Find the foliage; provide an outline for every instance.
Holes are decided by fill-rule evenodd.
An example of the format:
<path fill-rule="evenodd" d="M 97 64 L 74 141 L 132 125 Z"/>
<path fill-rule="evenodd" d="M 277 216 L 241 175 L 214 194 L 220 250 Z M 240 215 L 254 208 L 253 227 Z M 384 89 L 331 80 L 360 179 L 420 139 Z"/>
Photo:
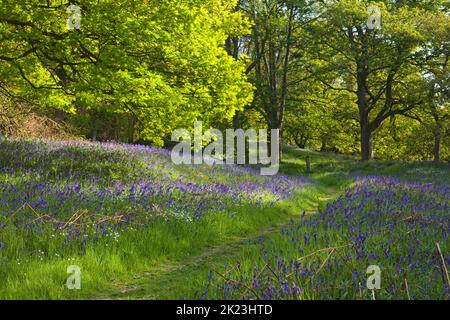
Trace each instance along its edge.
<path fill-rule="evenodd" d="M 298 194 L 312 183 L 312 179 L 283 175 L 268 177 L 259 176 L 259 170 L 235 166 L 213 167 L 206 165 L 193 167 L 172 165 L 169 150 L 141 146 L 100 143 L 0 139 L 0 172 L 0 296 L 4 298 L 20 298 L 67 297 L 71 293 L 61 284 L 71 260 L 76 259 L 87 279 L 82 281 L 87 288 L 83 295 L 96 287 L 98 279 L 89 281 L 89 277 L 102 278 L 101 287 L 107 285 L 109 277 L 122 270 L 137 272 L 148 267 L 148 258 L 155 263 L 164 257 L 177 258 L 235 234 L 242 235 L 283 217 L 281 202 L 298 203 Z M 98 263 L 97 258 L 103 255 L 116 261 L 110 264 Z M 33 269 L 36 263 L 41 265 L 37 275 Z M 44 265 L 52 269 L 46 271 Z"/>
<path fill-rule="evenodd" d="M 443 277 L 442 259 L 436 252 L 436 243 L 440 243 L 442 252 L 448 252 L 448 233 L 450 202 L 448 185 L 436 186 L 402 182 L 396 179 L 381 177 L 357 177 L 355 186 L 347 190 L 344 195 L 329 205 L 316 216 L 304 217 L 299 223 L 292 221 L 290 225 L 282 230 L 281 234 L 261 244 L 260 257 L 251 257 L 256 262 L 252 271 L 246 263 L 242 266 L 233 264 L 215 281 L 211 281 L 209 290 L 217 297 L 221 296 L 225 299 L 330 299 L 428 299 L 447 299 L 450 294 L 450 285 Z M 382 287 L 372 293 L 366 286 L 367 279 L 366 268 L 371 265 L 379 265 Z M 450 258 L 443 262 L 450 266 Z"/>
<path fill-rule="evenodd" d="M 0 7 L 0 37 L 2 44 L 0 55 L 0 76 L 3 86 L 11 93 L 44 106 L 63 109 L 71 113 L 100 110 L 135 116 L 140 126 L 140 137 L 161 145 L 163 137 L 179 126 L 190 127 L 195 119 L 202 119 L 206 122 L 229 119 L 251 99 L 251 87 L 246 81 L 243 64 L 228 56 L 223 46 L 227 36 L 245 32 L 247 23 L 240 13 L 231 12 L 234 1 L 217 0 L 203 1 L 180 1 L 84 1 L 80 4 L 82 16 L 80 29 L 68 30 L 66 10 L 69 4 L 58 1 L 49 1 L 45 4 L 35 1 L 16 2 L 4 1 Z"/>

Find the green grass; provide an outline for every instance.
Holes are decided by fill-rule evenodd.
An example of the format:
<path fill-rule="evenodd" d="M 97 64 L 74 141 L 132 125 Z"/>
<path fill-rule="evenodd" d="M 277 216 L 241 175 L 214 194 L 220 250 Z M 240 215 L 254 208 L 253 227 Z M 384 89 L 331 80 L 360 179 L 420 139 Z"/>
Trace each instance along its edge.
<path fill-rule="evenodd" d="M 208 167 L 173 167 L 161 151 L 147 153 L 139 148 L 114 146 L 112 151 L 96 145 L 89 149 L 76 145 L 49 145 L 35 141 L 15 141 L 1 140 L 0 164 L 2 168 L 0 208 L 0 289 L 0 299 L 82 299 L 94 297 L 103 292 L 114 289 L 117 283 L 131 281 L 135 277 L 149 270 L 184 261 L 207 252 L 212 248 L 233 243 L 237 239 L 258 234 L 263 229 L 278 225 L 299 214 L 300 210 L 309 210 L 314 207 L 316 196 L 314 189 L 307 185 L 292 199 L 269 206 L 273 198 L 269 193 L 263 197 L 260 204 L 254 203 L 251 198 L 236 199 L 223 194 L 226 209 L 213 207 L 207 210 L 198 218 L 191 216 L 196 212 L 189 209 L 182 211 L 164 206 L 166 200 L 179 200 L 181 204 L 201 203 L 203 197 L 215 196 L 204 192 L 198 196 L 176 192 L 166 196 L 158 194 L 147 200 L 141 199 L 139 203 L 152 203 L 151 209 L 132 205 L 127 193 L 119 198 L 112 197 L 100 202 L 98 195 L 114 185 L 116 179 L 133 184 L 135 180 L 149 178 L 157 184 L 163 181 L 171 188 L 184 181 L 208 186 L 212 183 L 239 184 L 248 181 L 260 183 L 259 178 L 246 173 L 236 174 L 232 172 L 212 170 Z M 132 218 L 123 230 L 108 227 L 106 236 L 97 237 L 95 232 L 98 221 L 120 213 L 128 215 Z M 82 274 L 82 290 L 70 290 L 66 289 L 67 267 L 73 265 L 80 266 Z M 69 235 L 71 230 L 55 228 L 59 224 L 73 226 L 82 225 L 81 238 Z M 81 197 L 72 190 L 75 184 L 80 186 L 80 191 L 89 190 Z M 32 202 L 46 200 L 45 208 Z M 56 215 L 51 212 L 50 207 L 57 208 Z M 69 223 L 79 215 L 77 223 Z M 90 240 L 84 243 L 83 236 L 87 236 Z M 60 204 L 62 198 L 68 200 Z M 101 204 L 101 212 L 96 209 Z"/>
<path fill-rule="evenodd" d="M 53 241 L 50 234 L 39 238 L 43 242 L 34 244 L 34 248 L 45 247 L 43 255 L 17 249 L 14 255 L 0 255 L 0 299 L 165 299 L 196 298 L 207 285 L 207 279 L 212 269 L 218 272 L 224 269 L 224 265 L 239 261 L 244 269 L 249 269 L 259 253 L 259 243 L 264 240 L 277 239 L 282 227 L 289 225 L 291 220 L 299 221 L 303 212 L 313 215 L 339 196 L 353 183 L 353 177 L 357 175 L 388 175 L 422 182 L 449 183 L 449 165 L 428 163 L 403 163 L 392 161 L 377 161 L 362 163 L 350 157 L 313 153 L 288 148 L 285 153 L 280 172 L 285 174 L 309 177 L 317 181 L 317 185 L 309 185 L 293 199 L 262 208 L 249 205 L 230 207 L 188 223 L 182 219 L 155 219 L 143 226 L 136 225 L 120 233 L 120 237 L 116 239 L 109 237 L 88 244 L 81 249 L 76 246 L 58 255 L 58 247 L 51 248 Z M 82 273 L 82 290 L 68 290 L 66 286 L 66 270 L 69 265 L 80 265 Z M 228 178 L 223 174 L 212 177 L 206 174 L 180 170 L 176 175 L 185 175 L 190 179 L 204 182 L 215 179 L 224 183 Z M 108 175 L 127 175 L 127 165 L 114 164 L 121 170 L 107 169 Z M 28 248 L 26 240 L 37 239 L 16 235 L 16 248 Z M 307 156 L 312 157 L 312 173 L 305 173 L 305 160 Z M 147 172 L 138 165 L 136 170 L 129 170 L 132 174 Z M 99 167 L 89 164 L 89 171 L 98 173 Z M 76 161 L 79 171 L 83 170 L 83 165 Z M 111 166 L 109 162 L 100 171 Z M 74 170 L 73 166 L 68 166 L 66 170 Z M 55 175 L 62 168 L 56 168 Z"/>
<path fill-rule="evenodd" d="M 212 271 L 216 279 L 222 276 L 227 265 L 230 270 L 238 262 L 242 270 L 251 270 L 254 266 L 254 262 L 260 259 L 261 242 L 272 241 L 271 246 L 279 253 L 285 252 L 285 257 L 289 256 L 289 245 L 280 234 L 283 226 L 288 226 L 291 222 L 281 220 L 281 226 L 265 228 L 256 232 L 254 236 L 239 237 L 232 241 L 211 248 L 196 256 L 162 265 L 150 269 L 127 282 L 117 282 L 115 287 L 94 297 L 102 299 L 163 299 L 198 298 L 202 291 L 208 287 L 208 277 Z M 374 161 L 367 163 L 363 163 L 350 157 L 313 153 L 288 148 L 285 153 L 281 173 L 308 176 L 319 182 L 309 194 L 309 209 L 308 214 L 315 214 L 335 199 L 354 183 L 353 177 L 357 175 L 383 175 L 424 182 L 449 183 L 449 165 L 429 163 L 404 163 L 393 161 Z M 312 157 L 312 173 L 306 173 L 306 157 Z M 207 298 L 224 298 L 220 291 L 213 292 Z M 300 217 L 290 216 L 290 220 L 298 221 Z M 336 244 L 341 242 L 336 235 Z M 298 208 L 297 212 L 301 212 L 302 208 Z M 316 298 L 312 295 L 308 298 Z"/>
<path fill-rule="evenodd" d="M 207 217 L 193 223 L 187 223 L 183 221 L 156 221 L 151 225 L 135 230 L 128 230 L 122 234 L 117 242 L 112 242 L 107 240 L 88 245 L 82 255 L 75 255 L 64 260 L 57 257 L 46 257 L 41 260 L 34 257 L 30 259 L 24 258 L 2 266 L 0 276 L 8 278 L 0 287 L 0 297 L 4 299 L 71 299 L 88 298 L 108 289 L 114 288 L 116 283 L 122 281 L 128 281 L 135 276 L 154 268 L 162 268 L 175 262 L 182 263 L 185 259 L 207 252 L 216 246 L 235 242 L 237 238 L 259 233 L 261 229 L 277 225 L 282 221 L 287 221 L 289 216 L 297 214 L 296 209 L 287 204 L 267 209 L 241 208 L 239 212 L 226 212 Z M 80 266 L 82 273 L 82 290 L 78 291 L 67 290 L 66 285 L 67 274 L 65 269 L 70 265 Z"/>

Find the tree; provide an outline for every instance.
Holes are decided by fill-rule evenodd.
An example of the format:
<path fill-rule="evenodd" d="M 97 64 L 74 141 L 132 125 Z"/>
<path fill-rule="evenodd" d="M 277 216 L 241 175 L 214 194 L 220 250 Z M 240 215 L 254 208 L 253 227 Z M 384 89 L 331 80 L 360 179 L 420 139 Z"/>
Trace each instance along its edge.
<path fill-rule="evenodd" d="M 335 91 L 328 88 L 318 81 L 310 79 L 307 81 L 298 81 L 291 91 L 286 110 L 286 141 L 295 144 L 301 148 L 307 148 L 319 151 L 334 151 L 342 153 L 354 153 L 358 151 L 356 147 L 358 134 L 357 126 L 359 120 L 354 118 L 355 108 L 351 102 L 351 95 Z M 295 73 L 292 78 L 295 79 L 295 74 L 303 80 L 304 74 Z"/>
<path fill-rule="evenodd" d="M 422 26 L 427 19 L 435 21 L 436 16 L 440 16 L 438 2 L 423 7 L 415 2 L 401 1 L 343 1 L 321 2 L 317 10 L 319 18 L 309 29 L 310 40 L 315 42 L 313 49 L 316 54 L 307 66 L 308 70 L 330 89 L 351 93 L 355 98 L 358 109 L 360 130 L 361 160 L 369 160 L 373 158 L 373 140 L 374 134 L 385 120 L 398 115 L 408 116 L 410 111 L 421 105 L 423 99 L 415 92 L 420 91 L 420 70 L 412 63 L 416 50 L 427 42 L 427 34 Z M 369 4 L 379 9 L 382 19 L 381 29 L 370 28 L 368 21 L 370 17 Z"/>
<path fill-rule="evenodd" d="M 230 39 L 230 53 L 245 52 L 251 60 L 247 68 L 250 81 L 255 85 L 255 97 L 252 103 L 247 109 L 257 110 L 263 117 L 269 129 L 279 129 L 282 147 L 285 134 L 285 120 L 291 94 L 299 80 L 298 76 L 299 72 L 296 65 L 296 56 L 301 50 L 300 42 L 295 40 L 300 36 L 303 24 L 308 23 L 310 7 L 305 0 L 271 0 L 267 1 L 255 0 L 241 0 L 238 7 L 249 16 L 253 24 L 251 35 L 245 38 L 237 39 Z M 236 124 L 242 124 L 243 117 L 241 116 L 237 119 Z"/>
<path fill-rule="evenodd" d="M 140 130 L 138 138 L 148 139 L 155 144 L 162 144 L 164 137 L 178 127 L 192 127 L 194 120 L 202 120 L 208 123 L 220 119 L 231 119 L 236 111 L 248 104 L 252 97 L 251 86 L 246 79 L 244 62 L 237 61 L 228 55 L 223 45 L 228 35 L 238 35 L 245 32 L 247 24 L 241 14 L 232 10 L 237 2 L 233 0 L 195 0 L 131 1 L 95 0 L 63 2 L 59 1 L 37 1 L 17 2 L 3 1 L 0 5 L 0 80 L 11 94 L 44 106 L 57 107 L 72 113 L 88 112 L 95 116 L 97 111 L 115 113 L 135 120 Z M 69 3 L 81 7 L 81 27 L 70 31 L 67 24 Z"/>
<path fill-rule="evenodd" d="M 427 116 L 432 118 L 431 130 L 434 137 L 434 145 L 433 150 L 434 160 L 438 163 L 441 159 L 441 146 L 445 131 L 449 129 L 450 113 L 450 90 L 449 86 L 450 80 L 450 20 L 447 16 L 439 15 L 433 20 L 427 20 L 425 25 L 429 36 L 429 42 L 421 48 L 416 56 L 416 63 L 421 69 L 427 93 L 427 99 L 423 111 Z M 440 8 L 447 13 L 449 9 L 449 5 L 443 6 Z"/>

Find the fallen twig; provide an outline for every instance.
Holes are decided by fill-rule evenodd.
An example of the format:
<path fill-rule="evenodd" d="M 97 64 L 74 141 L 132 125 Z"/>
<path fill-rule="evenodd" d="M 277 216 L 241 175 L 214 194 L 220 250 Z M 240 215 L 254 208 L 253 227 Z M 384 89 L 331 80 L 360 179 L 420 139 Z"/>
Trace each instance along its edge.
<path fill-rule="evenodd" d="M 301 261 L 305 259 L 315 255 L 319 253 L 332 250 L 333 252 L 337 250 L 338 249 L 349 247 L 353 246 L 354 244 L 352 243 L 350 244 L 335 247 L 331 247 L 318 250 L 307 255 L 299 258 L 298 257 L 297 261 Z"/>
<path fill-rule="evenodd" d="M 258 294 L 255 290 L 244 283 L 241 283 L 235 280 L 229 278 L 223 275 L 217 271 L 214 270 L 214 272 L 220 276 L 227 282 L 231 282 L 236 284 L 241 285 L 254 294 L 257 300 L 261 299 L 260 298 Z"/>
<path fill-rule="evenodd" d="M 440 247 L 439 243 L 436 243 L 437 250 L 438 256 L 440 260 L 441 267 L 443 279 L 447 282 L 448 288 L 450 288 L 450 277 L 447 268 L 445 260 Z"/>
<path fill-rule="evenodd" d="M 411 300 L 411 296 L 410 295 L 408 283 L 406 277 L 404 280 L 406 293 L 407 293 L 408 300 Z"/>

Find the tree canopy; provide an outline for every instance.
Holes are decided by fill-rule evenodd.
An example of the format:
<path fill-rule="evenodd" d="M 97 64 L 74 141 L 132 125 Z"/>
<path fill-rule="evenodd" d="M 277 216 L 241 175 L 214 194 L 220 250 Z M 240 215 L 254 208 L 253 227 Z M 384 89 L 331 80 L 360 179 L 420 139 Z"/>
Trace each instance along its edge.
<path fill-rule="evenodd" d="M 140 138 L 152 140 L 156 144 L 162 144 L 162 138 L 179 126 L 191 126 L 195 118 L 210 122 L 232 118 L 236 110 L 240 110 L 252 97 L 251 85 L 247 82 L 244 72 L 245 64 L 229 56 L 223 46 L 227 36 L 244 34 L 249 25 L 241 13 L 231 11 L 235 1 L 210 0 L 188 1 L 112 1 L 71 1 L 70 4 L 79 6 L 81 14 L 80 28 L 71 30 L 67 21 L 71 13 L 67 11 L 69 2 L 53 1 L 3 1 L 0 7 L 0 37 L 2 44 L 0 54 L 0 75 L 3 92 L 45 107 L 60 108 L 70 113 L 108 111 L 134 117 L 141 127 Z"/>
<path fill-rule="evenodd" d="M 405 1 L 333 0 L 157 0 L 13 1 L 5 0 L 0 3 L 0 116 L 11 117 L 5 106 L 27 106 L 57 121 L 68 122 L 82 135 L 92 139 L 150 143 L 156 145 L 168 145 L 167 137 L 178 127 L 191 128 L 196 119 L 218 127 L 264 127 L 281 130 L 283 142 L 317 150 L 359 154 L 364 161 L 374 157 L 413 159 L 450 159 L 449 67 L 450 19 L 448 2 L 440 0 Z"/>

